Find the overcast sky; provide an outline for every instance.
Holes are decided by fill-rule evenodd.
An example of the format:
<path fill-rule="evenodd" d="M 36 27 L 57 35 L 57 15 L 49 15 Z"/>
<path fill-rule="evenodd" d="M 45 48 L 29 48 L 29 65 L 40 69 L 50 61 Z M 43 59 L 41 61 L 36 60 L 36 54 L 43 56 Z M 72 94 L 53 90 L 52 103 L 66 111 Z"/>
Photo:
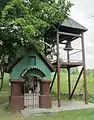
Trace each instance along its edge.
<path fill-rule="evenodd" d="M 71 0 L 72 3 L 74 3 L 74 5 L 71 9 L 71 14 L 70 12 L 71 18 L 72 18 L 81 24 L 85 26 L 88 30 L 85 34 L 85 42 L 86 58 L 86 65 L 87 69 L 92 68 L 94 68 L 94 0 Z"/>

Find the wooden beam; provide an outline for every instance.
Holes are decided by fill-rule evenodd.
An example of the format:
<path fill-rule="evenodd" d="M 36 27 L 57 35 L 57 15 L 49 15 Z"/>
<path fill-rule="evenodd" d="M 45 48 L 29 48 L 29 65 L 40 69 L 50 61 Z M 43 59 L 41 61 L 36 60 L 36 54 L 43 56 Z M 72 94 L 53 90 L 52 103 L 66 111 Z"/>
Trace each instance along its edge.
<path fill-rule="evenodd" d="M 81 37 L 81 35 L 80 34 L 76 34 L 64 32 L 59 32 L 59 34 L 64 35 L 73 36 L 77 37 Z"/>
<path fill-rule="evenodd" d="M 59 32 L 57 28 L 57 93 L 58 103 L 58 107 L 60 107 L 61 106 L 60 101 L 60 68 L 59 55 Z"/>
<path fill-rule="evenodd" d="M 71 100 L 73 96 L 75 91 L 78 84 L 83 71 L 83 67 L 79 75 L 75 85 L 72 92 L 70 96 L 70 100 Z"/>
<path fill-rule="evenodd" d="M 82 46 L 82 52 L 83 64 L 83 72 L 84 84 L 84 94 L 85 104 L 88 104 L 88 97 L 87 92 L 87 88 L 86 75 L 86 71 L 85 58 L 85 53 L 84 40 L 84 36 L 83 33 L 81 38 Z"/>
<path fill-rule="evenodd" d="M 68 74 L 68 88 L 69 94 L 69 98 L 70 100 L 71 90 L 71 86 L 70 73 L 70 67 L 67 68 Z M 70 62 L 69 50 L 68 52 L 67 50 L 67 62 Z"/>
<path fill-rule="evenodd" d="M 51 92 L 53 86 L 56 76 L 57 71 L 56 69 L 54 76 L 51 84 L 50 91 Z"/>
<path fill-rule="evenodd" d="M 69 95 L 69 99 L 70 101 L 71 91 L 71 85 L 70 72 L 70 68 L 67 68 L 68 72 L 68 87 Z"/>

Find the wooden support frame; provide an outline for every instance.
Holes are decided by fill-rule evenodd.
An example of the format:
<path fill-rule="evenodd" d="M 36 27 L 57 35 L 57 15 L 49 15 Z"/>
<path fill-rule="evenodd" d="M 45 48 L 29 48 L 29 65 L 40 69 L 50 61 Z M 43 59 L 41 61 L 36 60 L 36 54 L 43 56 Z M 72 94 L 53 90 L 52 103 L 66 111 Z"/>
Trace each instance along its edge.
<path fill-rule="evenodd" d="M 59 32 L 59 34 L 64 35 L 72 36 L 77 37 L 81 37 L 81 34 L 76 34 L 64 32 Z"/>
<path fill-rule="evenodd" d="M 56 77 L 57 71 L 56 69 L 52 82 L 50 88 L 50 93 L 51 91 Z"/>
<path fill-rule="evenodd" d="M 70 72 L 70 68 L 67 68 L 68 72 L 68 89 L 69 99 L 70 101 L 71 91 L 71 85 Z"/>
<path fill-rule="evenodd" d="M 70 100 L 71 90 L 71 85 L 70 72 L 70 67 L 67 68 L 68 74 L 68 90 L 69 98 Z M 69 51 L 67 51 L 67 62 L 70 62 L 69 53 Z"/>
<path fill-rule="evenodd" d="M 83 67 L 79 75 L 75 85 L 70 96 L 70 100 L 71 100 L 73 96 L 77 86 L 79 82 L 81 76 L 84 68 Z"/>
<path fill-rule="evenodd" d="M 82 74 L 83 72 L 84 84 L 84 95 L 85 99 L 84 97 L 85 101 L 85 105 L 86 104 L 88 103 L 87 90 L 86 76 L 86 72 L 85 59 L 85 53 L 84 42 L 84 38 L 83 34 L 76 34 L 72 33 L 60 32 L 57 28 L 57 35 L 56 33 L 57 37 L 56 41 L 57 45 L 56 43 L 57 47 L 57 93 L 58 103 L 58 107 L 60 107 L 61 106 L 60 101 L 60 68 L 59 53 L 59 38 L 60 34 L 63 35 L 65 35 L 77 37 L 81 38 L 82 48 L 82 56 L 83 60 L 82 69 L 79 75 L 75 85 L 71 94 L 71 87 L 70 72 L 70 68 L 71 67 L 67 68 L 68 72 L 68 79 L 69 93 L 69 99 L 71 100 L 73 96 L 74 93 L 79 81 Z M 53 80 L 52 87 L 54 82 Z M 51 87 L 50 90 L 52 89 Z"/>
<path fill-rule="evenodd" d="M 58 107 L 61 107 L 60 98 L 60 67 L 59 54 L 59 30 L 57 28 L 57 93 L 58 103 Z"/>
<path fill-rule="evenodd" d="M 86 75 L 86 71 L 85 58 L 85 53 L 84 40 L 84 35 L 82 34 L 81 38 L 82 48 L 82 52 L 83 64 L 83 72 L 84 84 L 84 96 L 85 104 L 88 104 L 88 99 L 87 88 Z"/>

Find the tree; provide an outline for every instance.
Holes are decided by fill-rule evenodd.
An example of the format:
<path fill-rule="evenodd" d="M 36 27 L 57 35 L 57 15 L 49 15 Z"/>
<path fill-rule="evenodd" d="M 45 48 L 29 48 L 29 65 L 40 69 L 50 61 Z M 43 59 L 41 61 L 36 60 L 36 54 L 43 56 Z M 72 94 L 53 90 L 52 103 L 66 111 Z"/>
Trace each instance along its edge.
<path fill-rule="evenodd" d="M 78 68 L 72 68 L 71 70 L 71 74 L 75 75 L 79 74 L 79 72 Z"/>
<path fill-rule="evenodd" d="M 63 22 L 65 18 L 69 15 L 70 8 L 72 5 L 69 1 L 65 0 L 4 0 L 4 1 L 2 0 L 0 16 L 0 44 L 1 68 L 3 72 L 4 70 L 4 66 L 6 59 L 14 55 L 19 52 L 21 48 L 26 48 L 24 49 L 31 48 L 36 49 L 41 52 L 42 51 L 43 51 L 44 46 L 42 41 L 44 40 L 44 36 L 45 32 L 49 27 L 54 25 L 55 23 L 59 23 Z M 3 78 L 2 76 L 1 78 Z M 2 80 L 3 82 L 3 79 Z"/>

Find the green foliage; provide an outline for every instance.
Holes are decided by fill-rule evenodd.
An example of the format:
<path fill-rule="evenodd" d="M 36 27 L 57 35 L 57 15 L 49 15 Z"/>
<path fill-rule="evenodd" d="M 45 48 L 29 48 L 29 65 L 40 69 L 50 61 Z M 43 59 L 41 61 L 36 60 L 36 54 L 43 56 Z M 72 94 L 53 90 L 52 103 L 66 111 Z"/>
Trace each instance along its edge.
<path fill-rule="evenodd" d="M 63 73 L 67 73 L 67 69 L 61 68 L 61 70 Z"/>
<path fill-rule="evenodd" d="M 19 53 L 22 48 L 28 49 L 30 48 L 35 49 L 40 52 L 42 52 L 44 48 L 44 44 L 41 41 L 45 40 L 44 39 L 45 30 L 56 23 L 60 23 L 68 16 L 69 12 L 69 8 L 70 8 L 72 4 L 69 1 L 65 0 L 28 0 L 26 3 L 26 0 L 3 0 L 5 1 L 1 1 L 0 6 L 1 6 L 0 13 L 0 61 L 0 70 L 3 71 L 1 76 L 1 89 L 3 85 L 4 66 L 6 61 L 5 59 L 15 55 Z M 9 57 L 6 57 L 7 56 Z M 8 60 L 7 61 L 8 63 Z"/>
<path fill-rule="evenodd" d="M 45 30 L 55 23 L 59 23 L 61 22 L 68 16 L 69 12 L 69 8 L 70 8 L 72 4 L 69 1 L 65 0 L 58 0 L 56 3 L 56 0 L 30 0 L 26 2 L 25 1 L 27 0 L 8 0 L 6 4 L 3 3 L 3 5 L 0 16 L 0 55 L 4 54 L 6 55 L 10 55 L 16 53 L 20 47 L 29 48 L 34 48 L 40 50 L 38 51 L 42 51 L 43 49 L 43 43 L 42 43 L 39 41 L 44 39 L 44 36 Z"/>
<path fill-rule="evenodd" d="M 77 75 L 78 73 L 79 75 L 79 71 L 78 68 L 72 68 L 71 70 L 71 74 Z"/>

